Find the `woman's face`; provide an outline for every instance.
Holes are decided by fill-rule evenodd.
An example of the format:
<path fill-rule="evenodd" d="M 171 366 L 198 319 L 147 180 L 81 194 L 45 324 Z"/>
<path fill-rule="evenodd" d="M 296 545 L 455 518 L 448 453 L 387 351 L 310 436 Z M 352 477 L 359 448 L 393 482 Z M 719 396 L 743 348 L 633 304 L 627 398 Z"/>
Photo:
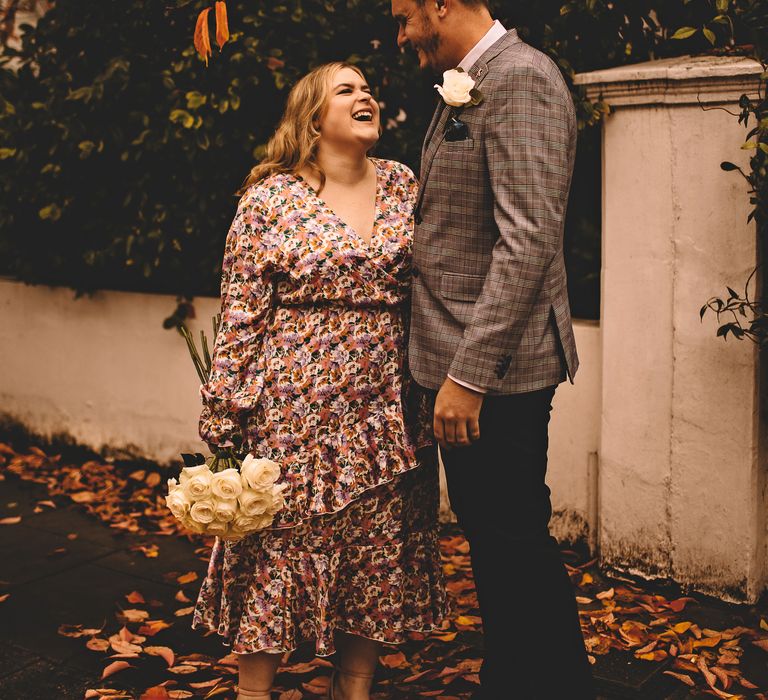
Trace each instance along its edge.
<path fill-rule="evenodd" d="M 331 78 L 325 110 L 320 120 L 319 126 L 321 142 L 341 148 L 361 147 L 366 151 L 375 144 L 379 136 L 380 111 L 378 104 L 372 95 L 366 81 L 361 75 L 351 68 L 340 68 Z"/>

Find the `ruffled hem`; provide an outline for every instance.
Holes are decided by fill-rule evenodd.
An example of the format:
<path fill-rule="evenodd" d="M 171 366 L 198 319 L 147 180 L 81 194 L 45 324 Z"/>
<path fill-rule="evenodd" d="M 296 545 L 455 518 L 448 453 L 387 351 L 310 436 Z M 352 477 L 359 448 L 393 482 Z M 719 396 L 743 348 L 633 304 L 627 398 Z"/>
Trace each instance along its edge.
<path fill-rule="evenodd" d="M 218 633 L 234 653 L 292 650 L 305 641 L 314 640 L 316 654 L 325 656 L 334 652 L 334 632 L 339 629 L 390 644 L 404 643 L 409 632 L 438 630 L 447 616 L 447 601 L 440 558 L 437 518 L 439 494 L 437 461 L 431 461 L 372 491 L 337 514 L 314 517 L 295 528 L 262 531 L 237 542 L 216 541 L 195 610 L 193 625 Z"/>
<path fill-rule="evenodd" d="M 447 602 L 441 569 L 437 534 L 432 531 L 411 532 L 402 541 L 389 544 L 338 546 L 327 542 L 332 551 L 328 554 L 306 549 L 250 547 L 245 558 L 232 560 L 225 543 L 217 540 L 195 610 L 192 625 L 216 632 L 234 653 L 244 654 L 262 651 L 284 652 L 293 650 L 302 642 L 314 640 L 316 655 L 325 656 L 335 653 L 334 631 L 344 631 L 388 644 L 404 643 L 410 632 L 438 631 L 447 617 Z"/>

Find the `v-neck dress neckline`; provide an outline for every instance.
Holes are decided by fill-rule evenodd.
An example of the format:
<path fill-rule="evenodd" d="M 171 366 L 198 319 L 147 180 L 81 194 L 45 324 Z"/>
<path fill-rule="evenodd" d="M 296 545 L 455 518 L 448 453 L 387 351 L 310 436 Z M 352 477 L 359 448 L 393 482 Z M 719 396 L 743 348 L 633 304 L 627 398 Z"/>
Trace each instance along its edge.
<path fill-rule="evenodd" d="M 364 252 L 370 252 L 374 246 L 374 240 L 377 235 L 382 212 L 382 203 L 383 191 L 382 174 L 376 159 L 368 158 L 374 168 L 376 185 L 375 189 L 374 214 L 370 238 L 367 242 L 356 230 L 337 214 L 331 206 L 326 202 L 309 182 L 300 173 L 290 173 L 293 177 L 304 185 L 310 196 L 316 200 L 321 209 L 335 221 L 345 232 L 348 236 L 353 237 L 358 241 Z"/>

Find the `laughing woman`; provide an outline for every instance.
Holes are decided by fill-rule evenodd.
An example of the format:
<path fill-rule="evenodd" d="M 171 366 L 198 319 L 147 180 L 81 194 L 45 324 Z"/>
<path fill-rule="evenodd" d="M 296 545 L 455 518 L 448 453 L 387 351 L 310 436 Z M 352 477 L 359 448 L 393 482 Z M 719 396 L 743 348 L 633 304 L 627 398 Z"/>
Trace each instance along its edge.
<path fill-rule="evenodd" d="M 270 528 L 235 542 L 216 540 L 192 625 L 216 631 L 239 657 L 239 699 L 267 700 L 282 654 L 311 639 L 317 655 L 339 654 L 328 696 L 336 700 L 368 700 L 381 643 L 396 644 L 405 641 L 408 632 L 438 629 L 447 612 L 437 536 L 438 481 L 436 455 L 430 440 L 431 412 L 404 370 L 413 206 L 417 188 L 412 172 L 402 164 L 366 156 L 379 137 L 379 108 L 358 68 L 336 62 L 316 68 L 295 85 L 264 161 L 252 169 L 226 242 L 222 279 L 222 324 L 215 342 L 212 373 L 202 390 L 207 406 L 201 419 L 200 434 L 211 445 L 228 446 L 241 434 L 250 453 L 279 463 L 287 501 Z"/>

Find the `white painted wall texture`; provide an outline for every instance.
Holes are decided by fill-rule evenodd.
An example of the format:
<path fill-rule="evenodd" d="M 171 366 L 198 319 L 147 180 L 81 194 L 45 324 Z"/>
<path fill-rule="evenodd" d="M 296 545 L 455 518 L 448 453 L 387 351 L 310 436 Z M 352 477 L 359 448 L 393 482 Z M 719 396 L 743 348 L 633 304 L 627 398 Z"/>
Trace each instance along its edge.
<path fill-rule="evenodd" d="M 165 463 L 177 459 L 181 451 L 205 450 L 196 433 L 200 406 L 198 381 L 182 338 L 176 332 L 162 329 L 162 320 L 175 308 L 175 297 L 104 291 L 76 300 L 71 290 L 27 285 L 0 278 L 0 410 L 41 435 L 66 434 L 95 450 L 145 456 Z M 550 484 L 554 492 L 555 532 L 560 538 L 575 539 L 587 535 L 587 455 L 596 452 L 599 426 L 600 336 L 596 323 L 577 323 L 576 336 L 582 363 L 575 386 L 563 384 L 556 395 L 553 417 Z M 195 336 L 201 327 L 209 334 L 210 318 L 218 311 L 219 299 L 199 298 L 195 300 L 197 319 L 189 324 Z"/>
<path fill-rule="evenodd" d="M 686 57 L 580 75 L 592 98 L 601 95 L 616 109 L 603 125 L 602 418 L 600 453 L 600 541 L 602 563 L 616 571 L 669 578 L 703 591 L 734 600 L 756 600 L 766 583 L 765 539 L 766 505 L 759 404 L 758 355 L 751 343 L 714 339 L 715 318 L 699 321 L 698 310 L 707 298 L 742 284 L 757 263 L 756 230 L 745 221 L 750 208 L 744 180 L 719 168 L 726 159 L 748 168 L 749 152 L 740 150 L 746 131 L 731 114 L 710 107 L 729 105 L 734 112 L 741 93 L 756 91 L 759 64 L 744 58 Z"/>

